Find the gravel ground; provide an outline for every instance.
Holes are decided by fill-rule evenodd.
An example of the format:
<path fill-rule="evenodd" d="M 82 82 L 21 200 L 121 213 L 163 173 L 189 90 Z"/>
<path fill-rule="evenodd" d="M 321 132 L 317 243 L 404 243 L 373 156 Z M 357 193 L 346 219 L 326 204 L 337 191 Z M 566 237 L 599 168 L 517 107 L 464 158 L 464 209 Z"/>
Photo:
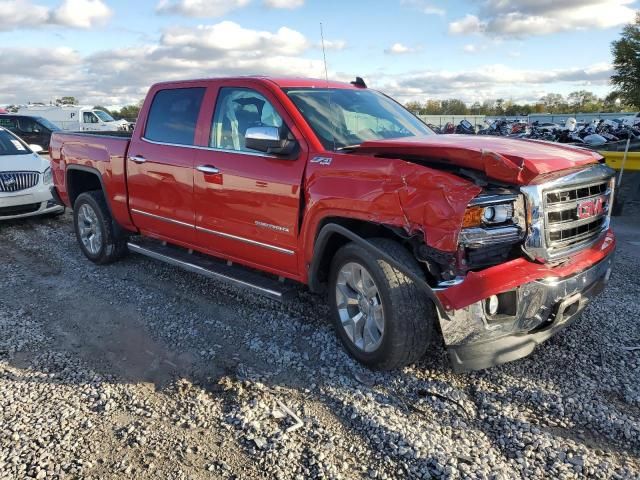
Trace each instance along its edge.
<path fill-rule="evenodd" d="M 136 255 L 109 267 L 97 267 L 82 257 L 73 235 L 69 213 L 59 219 L 40 219 L 0 224 L 0 479 L 33 478 L 155 479 L 256 478 L 640 478 L 640 350 L 624 349 L 640 345 L 640 254 L 640 205 L 630 205 L 626 217 L 616 220 L 620 246 L 609 289 L 585 311 L 581 320 L 537 349 L 529 358 L 482 372 L 453 375 L 439 346 L 419 364 L 391 373 L 368 372 L 349 358 L 340 347 L 331 328 L 324 301 L 300 289 L 294 301 L 281 305 Z"/>

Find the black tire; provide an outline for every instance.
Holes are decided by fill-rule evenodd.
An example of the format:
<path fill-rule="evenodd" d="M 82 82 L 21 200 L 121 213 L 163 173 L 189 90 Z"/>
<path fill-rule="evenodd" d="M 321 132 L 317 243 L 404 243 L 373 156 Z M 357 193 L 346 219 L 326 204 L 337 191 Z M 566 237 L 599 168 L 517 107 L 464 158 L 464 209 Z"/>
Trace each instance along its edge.
<path fill-rule="evenodd" d="M 415 362 L 424 356 L 435 334 L 436 315 L 434 305 L 416 285 L 412 280 L 383 260 L 378 258 L 367 250 L 352 242 L 339 249 L 332 261 L 329 279 L 329 303 L 338 337 L 351 356 L 368 367 L 384 370 L 395 369 Z M 357 347 L 350 339 L 342 325 L 337 303 L 336 288 L 340 269 L 349 262 L 356 262 L 365 267 L 375 283 L 381 300 L 384 314 L 384 331 L 380 345 L 373 351 L 367 352 Z M 377 238 L 369 241 L 374 245 L 389 255 L 401 264 L 422 277 L 423 273 L 414 257 L 400 243 L 384 238 Z"/>
<path fill-rule="evenodd" d="M 77 239 L 81 249 L 86 257 L 94 263 L 102 265 L 111 263 L 116 261 L 123 257 L 127 252 L 127 235 L 115 224 L 110 213 L 102 191 L 91 191 L 80 194 L 77 198 L 74 204 L 73 213 L 74 227 Z M 79 213 L 85 204 L 94 211 L 98 221 L 96 227 L 100 229 L 101 239 L 97 252 L 93 253 L 86 247 L 82 240 L 79 225 Z"/>

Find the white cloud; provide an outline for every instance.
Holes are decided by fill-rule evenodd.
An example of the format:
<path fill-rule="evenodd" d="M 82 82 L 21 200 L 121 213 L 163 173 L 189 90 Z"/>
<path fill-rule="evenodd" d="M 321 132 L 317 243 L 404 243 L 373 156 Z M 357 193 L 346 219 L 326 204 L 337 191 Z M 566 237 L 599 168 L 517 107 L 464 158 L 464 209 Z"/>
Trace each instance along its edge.
<path fill-rule="evenodd" d="M 65 0 L 61 6 L 53 11 L 51 18 L 52 23 L 71 27 L 88 29 L 98 24 L 103 23 L 111 17 L 112 13 L 108 6 L 100 0 Z"/>
<path fill-rule="evenodd" d="M 465 34 L 476 33 L 480 31 L 482 26 L 480 20 L 477 16 L 473 15 L 467 14 L 464 18 L 450 23 L 449 26 L 449 32 L 453 34 Z"/>
<path fill-rule="evenodd" d="M 264 0 L 264 5 L 270 8 L 283 9 L 293 9 L 298 8 L 304 5 L 305 0 Z"/>
<path fill-rule="evenodd" d="M 34 28 L 47 25 L 55 25 L 73 28 L 82 28 L 87 29 L 106 22 L 112 15 L 110 8 L 101 0 L 65 0 L 56 8 L 50 8 L 45 6 L 34 4 L 28 0 L 9 0 L 0 2 L 0 31 L 12 30 L 22 28 Z"/>
<path fill-rule="evenodd" d="M 324 77 L 324 65 L 317 43 L 308 41 L 301 33 L 286 27 L 273 30 L 252 30 L 230 21 L 197 27 L 169 29 L 156 41 L 143 46 L 105 50 L 86 56 L 67 48 L 21 48 L 0 46 L 2 65 L 0 72 L 0 104 L 46 101 L 65 95 L 76 96 L 82 103 L 112 105 L 135 103 L 144 97 L 149 86 L 154 82 L 192 78 L 249 75 Z M 519 101 L 534 101 L 545 93 L 587 89 L 602 95 L 606 92 L 612 69 L 606 62 L 583 67 L 570 67 L 554 70 L 517 69 L 501 65 L 485 65 L 464 70 L 415 70 L 389 75 L 381 71 L 363 72 L 367 83 L 396 97 L 401 101 L 431 98 L 461 98 L 466 101 L 501 98 L 512 98 Z M 337 73 L 329 71 L 330 77 L 351 80 L 356 72 Z M 483 43 L 475 43 L 477 49 L 485 48 Z M 403 51 L 410 48 L 401 44 Z"/>
<path fill-rule="evenodd" d="M 463 47 L 464 52 L 469 53 L 473 53 L 477 52 L 478 49 L 476 45 L 472 44 L 468 44 Z"/>
<path fill-rule="evenodd" d="M 160 0 L 156 8 L 157 12 L 163 14 L 175 14 L 193 17 L 220 17 L 231 11 L 247 6 L 251 0 Z"/>
<path fill-rule="evenodd" d="M 463 35 L 475 33 L 483 33 L 494 36 L 521 37 L 550 34 L 565 31 L 592 29 L 603 29 L 622 25 L 633 20 L 636 11 L 632 8 L 634 0 L 484 0 L 477 15 L 470 14 L 449 24 L 450 33 Z"/>
<path fill-rule="evenodd" d="M 324 66 L 318 50 L 300 33 L 285 26 L 274 31 L 250 30 L 230 21 L 192 28 L 173 28 L 166 31 L 157 42 L 144 46 L 106 50 L 85 57 L 69 49 L 0 48 L 3 67 L 0 71 L 0 104 L 48 101 L 63 95 L 73 95 L 85 104 L 119 105 L 138 102 L 143 97 L 151 84 L 160 81 L 222 76 L 259 75 L 317 77 L 324 76 Z M 304 58 L 309 51 L 316 51 L 314 58 Z M 32 66 L 36 64 L 40 66 L 36 71 Z"/>
<path fill-rule="evenodd" d="M 199 25 L 195 29 L 181 28 L 170 29 L 162 36 L 162 44 L 171 47 L 182 47 L 194 49 L 204 49 L 239 52 L 252 56 L 265 55 L 263 53 L 289 55 L 301 54 L 309 46 L 306 38 L 300 33 L 286 27 L 281 27 L 274 33 L 243 28 L 235 22 L 224 21 L 214 25 Z"/>
<path fill-rule="evenodd" d="M 399 55 L 403 54 L 412 53 L 416 51 L 416 49 L 407 46 L 401 43 L 397 42 L 398 43 L 394 43 L 390 48 L 385 49 L 385 53 L 390 54 Z"/>
<path fill-rule="evenodd" d="M 487 99 L 510 98 L 520 101 L 535 101 L 540 97 L 539 92 L 558 91 L 564 89 L 590 89 L 602 91 L 608 88 L 609 77 L 612 73 L 612 66 L 607 63 L 600 63 L 581 68 L 577 67 L 551 70 L 537 70 L 517 69 L 501 65 L 486 65 L 476 69 L 459 71 L 437 70 L 390 76 L 379 79 L 379 86 L 403 101 L 411 99 L 423 100 L 427 98 L 459 98 L 468 102 Z"/>

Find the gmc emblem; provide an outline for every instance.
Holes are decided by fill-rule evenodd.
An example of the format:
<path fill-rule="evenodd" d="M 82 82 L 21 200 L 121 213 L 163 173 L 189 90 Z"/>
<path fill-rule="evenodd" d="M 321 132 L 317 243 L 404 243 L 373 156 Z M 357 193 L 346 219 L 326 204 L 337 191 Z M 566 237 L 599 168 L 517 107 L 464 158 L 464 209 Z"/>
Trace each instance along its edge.
<path fill-rule="evenodd" d="M 577 206 L 577 213 L 578 219 L 584 219 L 599 215 L 604 211 L 604 201 L 602 197 L 595 199 L 591 199 L 580 202 Z"/>

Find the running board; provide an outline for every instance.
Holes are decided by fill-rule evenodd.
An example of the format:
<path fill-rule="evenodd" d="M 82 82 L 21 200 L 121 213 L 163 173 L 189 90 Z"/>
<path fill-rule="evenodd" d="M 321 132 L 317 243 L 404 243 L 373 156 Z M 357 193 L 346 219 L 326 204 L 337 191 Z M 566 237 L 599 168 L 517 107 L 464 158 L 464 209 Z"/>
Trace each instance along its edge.
<path fill-rule="evenodd" d="M 153 241 L 143 240 L 135 242 L 127 242 L 129 250 L 203 276 L 225 282 L 236 287 L 253 291 L 253 292 L 281 302 L 288 300 L 294 293 L 295 289 L 292 285 L 258 272 L 241 266 L 189 251 L 180 247 L 173 246 Z"/>

